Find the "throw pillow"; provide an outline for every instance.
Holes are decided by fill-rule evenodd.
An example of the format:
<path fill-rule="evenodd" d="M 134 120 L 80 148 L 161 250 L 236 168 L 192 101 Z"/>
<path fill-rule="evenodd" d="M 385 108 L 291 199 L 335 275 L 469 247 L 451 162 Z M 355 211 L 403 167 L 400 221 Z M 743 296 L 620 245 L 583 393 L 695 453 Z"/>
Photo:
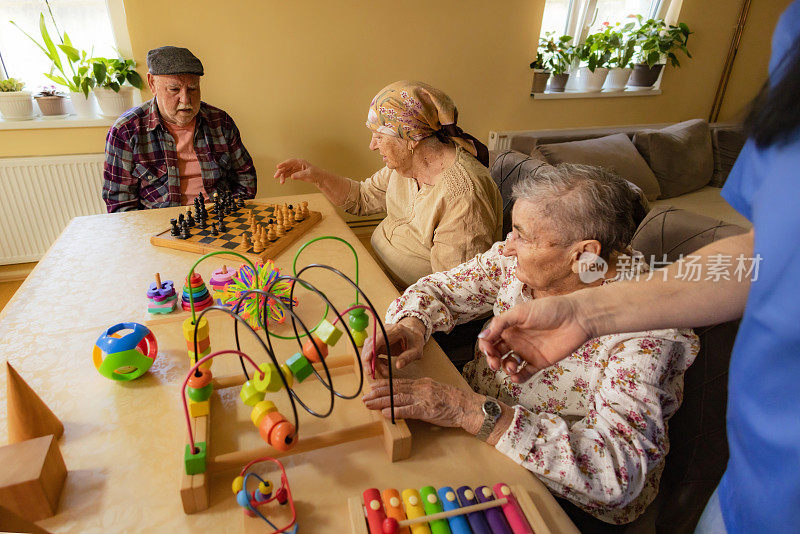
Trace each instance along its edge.
<path fill-rule="evenodd" d="M 641 130 L 634 135 L 633 142 L 652 170 L 658 180 L 661 192 L 661 198 L 672 198 L 701 188 L 709 183 L 714 171 L 714 166 L 711 135 L 708 123 L 700 119 L 694 119 L 656 130 Z"/>
<path fill-rule="evenodd" d="M 641 188 L 648 200 L 655 200 L 660 195 L 659 182 L 627 135 L 621 133 L 600 138 L 560 143 L 556 143 L 540 145 L 536 149 L 547 158 L 547 162 L 554 165 L 560 163 L 576 163 L 600 166 L 612 171 Z"/>

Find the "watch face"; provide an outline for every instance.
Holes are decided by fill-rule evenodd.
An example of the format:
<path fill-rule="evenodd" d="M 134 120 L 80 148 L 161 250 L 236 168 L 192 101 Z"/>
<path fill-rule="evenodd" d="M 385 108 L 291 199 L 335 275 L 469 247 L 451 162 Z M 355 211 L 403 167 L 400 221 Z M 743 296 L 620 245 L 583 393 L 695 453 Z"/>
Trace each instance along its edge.
<path fill-rule="evenodd" d="M 496 418 L 501 415 L 501 409 L 499 405 L 496 401 L 490 400 L 486 400 L 483 405 L 483 409 L 484 413 L 491 417 Z"/>

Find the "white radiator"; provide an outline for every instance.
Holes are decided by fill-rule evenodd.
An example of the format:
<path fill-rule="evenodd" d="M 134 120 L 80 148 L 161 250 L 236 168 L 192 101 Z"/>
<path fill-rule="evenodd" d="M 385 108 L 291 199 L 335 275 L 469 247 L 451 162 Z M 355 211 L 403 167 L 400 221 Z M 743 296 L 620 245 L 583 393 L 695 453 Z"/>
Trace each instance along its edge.
<path fill-rule="evenodd" d="M 0 264 L 9 264 L 38 261 L 73 217 L 106 212 L 101 195 L 104 154 L 90 154 L 46 157 L 0 158 Z"/>

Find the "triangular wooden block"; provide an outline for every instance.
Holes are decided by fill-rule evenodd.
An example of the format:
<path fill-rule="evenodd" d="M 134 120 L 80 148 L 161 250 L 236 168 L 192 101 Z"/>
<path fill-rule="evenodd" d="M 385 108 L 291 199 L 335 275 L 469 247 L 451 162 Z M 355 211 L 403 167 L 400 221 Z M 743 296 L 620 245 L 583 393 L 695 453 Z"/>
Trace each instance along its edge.
<path fill-rule="evenodd" d="M 48 534 L 48 531 L 25 519 L 19 516 L 10 510 L 0 505 L 0 532 L 14 532 L 38 534 Z"/>
<path fill-rule="evenodd" d="M 63 435 L 64 428 L 62 423 L 29 385 L 23 379 L 7 361 L 7 403 L 9 444 L 52 434 L 58 439 Z"/>

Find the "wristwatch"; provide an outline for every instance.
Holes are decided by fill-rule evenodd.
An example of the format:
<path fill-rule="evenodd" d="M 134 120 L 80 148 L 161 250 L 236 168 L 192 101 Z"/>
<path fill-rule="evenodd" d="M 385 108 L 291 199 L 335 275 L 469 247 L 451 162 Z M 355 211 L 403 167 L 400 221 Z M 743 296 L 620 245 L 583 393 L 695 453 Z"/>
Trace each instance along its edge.
<path fill-rule="evenodd" d="M 502 413 L 501 407 L 495 399 L 487 396 L 482 405 L 482 409 L 484 416 L 483 424 L 476 435 L 476 437 L 482 441 L 487 441 L 490 435 Z"/>

